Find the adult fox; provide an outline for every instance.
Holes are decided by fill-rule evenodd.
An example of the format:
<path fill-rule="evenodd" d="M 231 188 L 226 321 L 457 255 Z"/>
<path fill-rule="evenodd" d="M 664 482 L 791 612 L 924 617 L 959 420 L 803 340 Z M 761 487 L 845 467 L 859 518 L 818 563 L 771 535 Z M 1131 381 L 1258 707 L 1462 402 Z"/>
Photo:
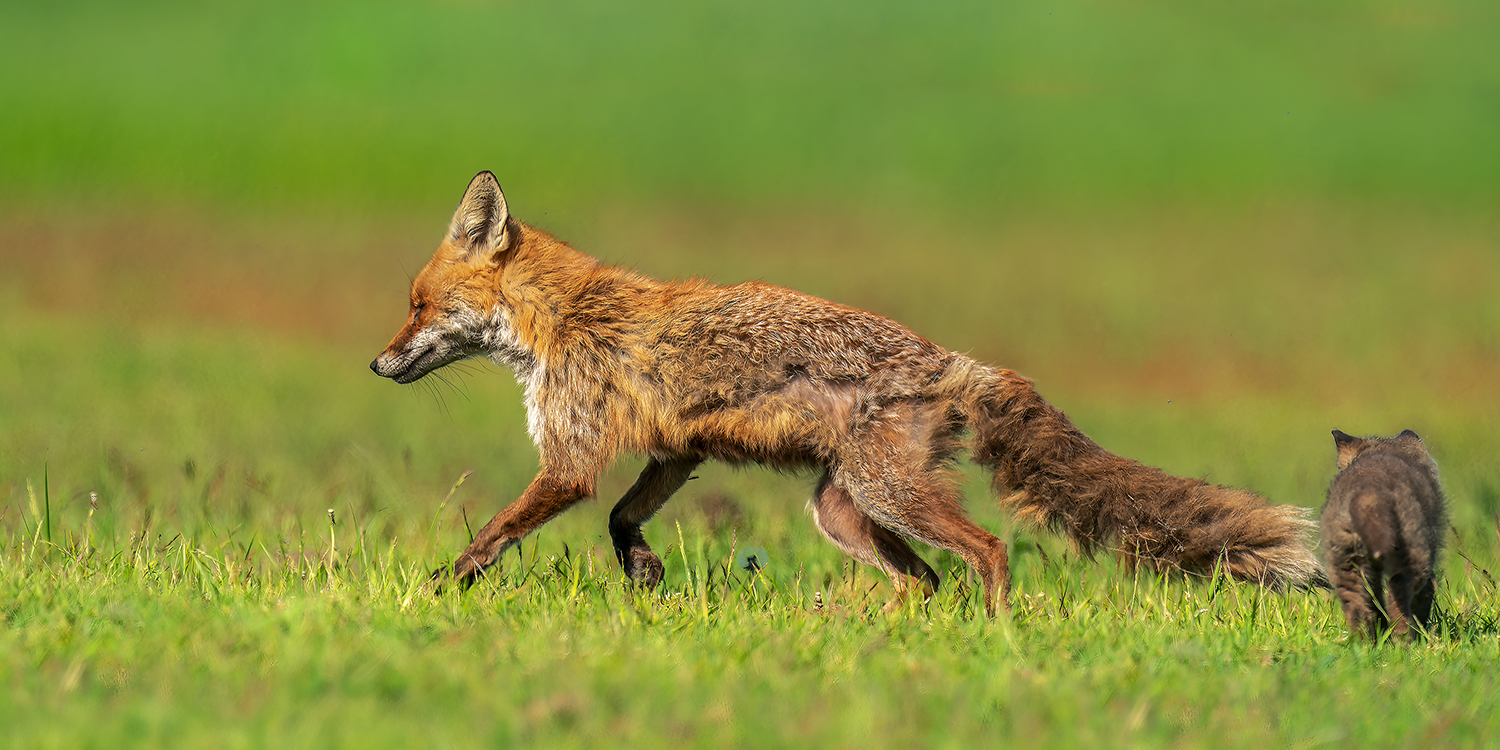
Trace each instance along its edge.
<path fill-rule="evenodd" d="M 898 593 L 936 588 L 939 578 L 902 537 L 952 551 L 981 575 L 987 612 L 1007 600 L 1011 577 L 1005 543 L 968 519 L 950 467 L 966 432 L 971 435 L 972 460 L 992 470 L 994 486 L 1020 516 L 1065 531 L 1086 551 L 1110 544 L 1124 557 L 1154 568 L 1206 573 L 1219 563 L 1237 578 L 1278 586 L 1307 584 L 1322 575 L 1307 542 L 1313 527 L 1302 508 L 1270 505 L 1253 493 L 1173 476 L 1103 450 L 1036 393 L 1030 380 L 939 347 L 886 318 L 768 284 L 751 282 L 722 287 L 700 280 L 661 282 L 599 262 L 511 216 L 495 176 L 483 171 L 471 181 L 437 252 L 411 283 L 409 319 L 370 367 L 379 375 L 408 384 L 447 364 L 480 355 L 512 368 L 524 389 L 529 434 L 540 452 L 541 470 L 519 499 L 492 518 L 444 574 L 470 581 L 526 535 L 594 491 L 596 476 L 620 454 L 645 454 L 648 465 L 609 515 L 610 536 L 627 576 L 655 585 L 663 569 L 640 530 L 704 459 L 823 471 L 811 502 L 816 525 L 827 538 L 851 556 L 890 575 Z"/>

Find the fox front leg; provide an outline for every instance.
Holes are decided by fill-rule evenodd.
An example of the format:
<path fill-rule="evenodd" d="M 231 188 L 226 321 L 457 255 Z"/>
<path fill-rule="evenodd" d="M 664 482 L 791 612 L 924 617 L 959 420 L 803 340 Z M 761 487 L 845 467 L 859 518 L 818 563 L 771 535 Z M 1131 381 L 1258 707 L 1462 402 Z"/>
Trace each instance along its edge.
<path fill-rule="evenodd" d="M 677 458 L 664 460 L 651 458 L 635 483 L 625 494 L 611 512 L 609 522 L 610 535 L 619 560 L 627 577 L 654 589 L 663 577 L 663 564 L 645 541 L 641 528 L 689 478 L 700 462 L 698 458 Z"/>
<path fill-rule="evenodd" d="M 478 533 L 470 544 L 451 565 L 439 568 L 431 575 L 434 580 L 450 577 L 463 585 L 471 584 L 508 549 L 528 534 L 576 503 L 592 494 L 592 481 L 570 481 L 544 471 L 533 480 L 521 497 L 492 518 Z"/>

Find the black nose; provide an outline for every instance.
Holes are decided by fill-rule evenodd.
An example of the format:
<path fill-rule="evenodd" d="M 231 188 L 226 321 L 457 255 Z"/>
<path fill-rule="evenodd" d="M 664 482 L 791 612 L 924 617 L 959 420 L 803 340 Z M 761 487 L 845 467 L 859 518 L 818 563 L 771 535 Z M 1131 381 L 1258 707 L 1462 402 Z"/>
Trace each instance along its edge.
<path fill-rule="evenodd" d="M 370 369 L 378 375 L 379 374 L 378 363 L 378 359 L 374 360 L 370 364 Z"/>

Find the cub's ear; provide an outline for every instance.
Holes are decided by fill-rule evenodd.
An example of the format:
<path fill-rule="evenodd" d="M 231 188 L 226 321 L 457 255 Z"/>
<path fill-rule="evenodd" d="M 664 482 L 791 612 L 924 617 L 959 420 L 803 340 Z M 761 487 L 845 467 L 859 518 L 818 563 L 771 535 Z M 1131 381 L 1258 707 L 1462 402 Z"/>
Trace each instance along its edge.
<path fill-rule="evenodd" d="M 1354 437 L 1336 429 L 1332 433 L 1336 446 L 1336 457 L 1338 470 L 1342 470 L 1347 467 L 1365 446 L 1367 441 L 1362 438 Z"/>
<path fill-rule="evenodd" d="M 1398 438 L 1413 439 L 1419 442 L 1421 441 L 1420 436 L 1412 430 L 1408 429 L 1405 430 L 1397 436 Z"/>
<path fill-rule="evenodd" d="M 494 174 L 484 170 L 473 178 L 451 220 L 448 237 L 455 247 L 464 252 L 466 259 L 472 262 L 492 259 L 507 249 L 512 239 L 509 229 L 509 212 L 504 196 Z"/>

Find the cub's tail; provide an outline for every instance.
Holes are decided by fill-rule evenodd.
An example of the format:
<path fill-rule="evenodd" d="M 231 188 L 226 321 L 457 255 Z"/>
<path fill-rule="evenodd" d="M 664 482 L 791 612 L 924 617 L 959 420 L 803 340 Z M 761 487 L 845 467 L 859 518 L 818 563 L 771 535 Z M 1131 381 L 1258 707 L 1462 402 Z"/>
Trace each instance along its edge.
<path fill-rule="evenodd" d="M 1392 564 L 1402 536 L 1402 524 L 1393 504 L 1382 499 L 1379 495 L 1372 492 L 1364 492 L 1354 497 L 1349 506 L 1350 521 L 1356 532 L 1377 562 L 1382 566 L 1388 566 Z"/>
<path fill-rule="evenodd" d="M 1066 415 L 1039 396 L 1030 380 L 1009 370 L 994 370 L 966 362 L 962 377 L 950 369 L 948 381 L 963 390 L 974 435 L 973 460 L 993 471 L 993 485 L 1019 517 L 1067 533 L 1086 554 L 1101 548 L 1116 550 L 1122 558 L 1160 571 L 1175 569 L 1207 576 L 1219 565 L 1236 578 L 1276 588 L 1327 586 L 1327 580 L 1310 545 L 1317 529 L 1308 510 L 1293 506 L 1270 506 L 1264 498 L 1251 492 L 1178 477 L 1104 450 L 1072 424 Z"/>

